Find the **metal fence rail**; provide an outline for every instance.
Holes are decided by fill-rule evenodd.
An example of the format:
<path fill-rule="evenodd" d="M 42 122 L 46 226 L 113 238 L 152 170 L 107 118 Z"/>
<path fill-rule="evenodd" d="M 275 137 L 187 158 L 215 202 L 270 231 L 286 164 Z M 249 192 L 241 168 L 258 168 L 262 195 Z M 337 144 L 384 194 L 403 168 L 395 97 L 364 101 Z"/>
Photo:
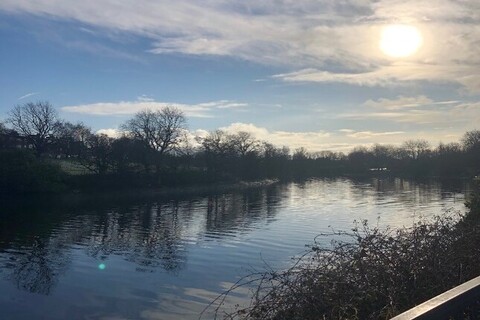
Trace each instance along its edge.
<path fill-rule="evenodd" d="M 462 315 L 465 310 L 468 310 L 469 307 L 478 308 L 478 304 L 474 305 L 480 301 L 480 277 L 475 278 L 437 296 L 401 314 L 391 319 L 392 320 L 431 320 L 435 319 L 439 320 L 444 319 L 450 319 L 453 317 L 461 317 L 458 319 L 463 319 Z M 477 319 L 477 317 L 480 313 L 479 309 L 473 310 L 474 314 L 470 314 L 470 319 Z"/>

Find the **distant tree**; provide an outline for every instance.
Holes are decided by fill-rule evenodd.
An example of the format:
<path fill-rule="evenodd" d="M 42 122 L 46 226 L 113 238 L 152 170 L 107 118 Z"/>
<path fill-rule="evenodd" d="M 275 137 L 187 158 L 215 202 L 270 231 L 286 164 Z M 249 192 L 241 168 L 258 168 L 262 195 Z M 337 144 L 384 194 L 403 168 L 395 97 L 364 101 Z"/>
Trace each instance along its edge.
<path fill-rule="evenodd" d="M 59 130 L 57 112 L 49 102 L 40 101 L 35 103 L 31 102 L 16 106 L 10 111 L 8 121 L 15 130 L 20 134 L 24 136 L 33 147 L 37 155 L 41 155 L 46 152 L 47 148 L 51 141 L 51 137 Z"/>
<path fill-rule="evenodd" d="M 15 130 L 7 128 L 4 123 L 0 122 L 0 149 L 8 149 L 15 148 L 16 144 L 16 141 L 18 137 L 18 133 Z"/>
<path fill-rule="evenodd" d="M 111 159 L 112 159 L 114 168 L 117 173 L 124 173 L 128 171 L 137 163 L 142 163 L 142 157 L 145 151 L 145 145 L 141 141 L 131 138 L 127 136 L 123 136 L 112 140 L 111 149 Z"/>
<path fill-rule="evenodd" d="M 199 154 L 200 148 L 197 143 L 195 143 L 196 138 L 187 130 L 183 130 L 182 134 L 183 136 L 179 144 L 170 154 L 167 164 L 170 169 L 176 170 L 180 168 L 187 169 L 191 169 L 191 166 L 194 164 L 195 160 Z"/>
<path fill-rule="evenodd" d="M 465 133 L 462 139 L 462 142 L 464 149 L 468 151 L 473 149 L 480 148 L 480 130 L 473 130 Z"/>
<path fill-rule="evenodd" d="M 260 142 L 250 133 L 246 132 L 238 132 L 237 134 L 233 134 L 228 136 L 229 143 L 235 153 L 243 158 L 249 154 L 256 154 L 259 150 L 260 146 Z"/>
<path fill-rule="evenodd" d="M 308 159 L 310 155 L 309 154 L 306 148 L 302 147 L 295 149 L 295 151 L 292 158 L 294 160 L 304 160 Z"/>
<path fill-rule="evenodd" d="M 233 147 L 231 144 L 232 141 L 230 140 L 228 135 L 225 131 L 221 130 L 217 130 L 212 132 L 211 132 L 205 137 L 196 137 L 197 140 L 201 145 L 204 151 L 208 154 L 214 154 L 218 156 L 225 156 L 232 152 Z"/>
<path fill-rule="evenodd" d="M 284 161 L 286 161 L 291 160 L 290 151 L 289 147 L 284 146 L 280 148 L 268 142 L 263 142 L 261 145 L 261 154 L 263 155 L 264 159 L 280 159 Z"/>
<path fill-rule="evenodd" d="M 80 161 L 83 166 L 89 170 L 95 173 L 101 174 L 105 174 L 111 168 L 113 164 L 112 153 L 112 144 L 115 139 L 111 138 L 104 134 L 91 134 L 86 140 L 87 152 L 81 156 Z"/>
<path fill-rule="evenodd" d="M 459 143 L 453 142 L 452 143 L 444 144 L 445 143 L 440 143 L 436 150 L 435 150 L 437 154 L 441 156 L 446 155 L 457 154 L 462 152 L 462 147 Z"/>
<path fill-rule="evenodd" d="M 121 129 L 125 131 L 130 136 L 143 142 L 147 151 L 154 151 L 151 154 L 156 160 L 158 171 L 163 154 L 167 153 L 178 148 L 185 136 L 183 134 L 186 127 L 186 120 L 182 111 L 173 107 L 166 107 L 158 111 L 146 110 L 139 112 L 131 119 L 121 126 Z M 145 161 L 146 169 L 148 166 L 147 160 Z"/>
<path fill-rule="evenodd" d="M 63 173 L 59 167 L 34 155 L 30 150 L 25 150 L 11 149 L 9 150 L 0 150 L 0 194 L 5 193 L 35 193 L 54 192 L 63 190 L 65 186 Z"/>
<path fill-rule="evenodd" d="M 313 153 L 312 152 L 311 157 L 314 159 L 334 159 L 336 158 L 336 154 L 334 152 L 330 151 L 318 151 Z"/>
<path fill-rule="evenodd" d="M 60 122 L 58 126 L 56 134 L 56 142 L 55 140 L 57 154 L 62 154 L 67 157 L 74 156 L 81 156 L 85 151 L 87 140 L 92 134 L 91 129 L 86 126 L 82 123 L 73 124 L 69 122 Z"/>
<path fill-rule="evenodd" d="M 262 154 L 265 160 L 266 159 L 271 159 L 277 156 L 279 152 L 278 148 L 274 145 L 271 143 L 264 141 L 261 146 Z"/>
<path fill-rule="evenodd" d="M 467 162 L 471 172 L 476 175 L 480 174 L 480 130 L 474 130 L 465 133 L 462 139 L 463 148 L 466 152 Z"/>
<path fill-rule="evenodd" d="M 365 147 L 361 146 L 356 146 L 348 155 L 348 160 L 350 164 L 350 168 L 354 170 L 355 171 L 363 171 L 372 167 L 372 159 L 373 157 L 371 152 Z"/>
<path fill-rule="evenodd" d="M 232 166 L 231 171 L 237 176 L 241 178 L 251 179 L 260 177 L 262 173 L 261 173 L 259 168 L 260 158 L 259 160 L 261 143 L 251 133 L 245 132 L 240 132 L 227 135 L 228 143 L 231 147 L 232 155 Z"/>
<path fill-rule="evenodd" d="M 208 171 L 216 174 L 222 171 L 228 171 L 226 168 L 230 166 L 229 159 L 228 159 L 233 153 L 233 148 L 231 142 L 228 135 L 225 131 L 221 130 L 217 130 L 209 133 L 206 137 L 196 137 L 197 142 L 201 145 L 201 149 L 203 152 L 203 156 Z"/>
<path fill-rule="evenodd" d="M 444 176 L 460 176 L 465 174 L 465 170 L 467 166 L 466 160 L 467 160 L 465 152 L 464 152 L 460 143 L 453 142 L 448 144 L 440 143 L 434 152 L 435 156 L 431 161 L 431 166 L 435 167 L 437 175 Z"/>
<path fill-rule="evenodd" d="M 408 157 L 414 159 L 418 159 L 424 156 L 430 152 L 430 145 L 428 141 L 421 139 L 417 139 L 419 140 L 410 140 L 406 141 L 402 144 L 402 148 L 405 150 Z"/>
<path fill-rule="evenodd" d="M 373 157 L 373 167 L 378 168 L 388 168 L 391 163 L 395 155 L 395 147 L 390 145 L 384 145 L 376 144 L 371 148 L 371 152 Z"/>
<path fill-rule="evenodd" d="M 261 154 L 263 157 L 263 164 L 262 171 L 266 177 L 274 178 L 275 177 L 285 177 L 289 175 L 287 166 L 289 161 L 291 158 L 290 151 L 287 147 L 279 148 L 272 144 L 268 142 L 263 142 L 261 146 Z"/>
<path fill-rule="evenodd" d="M 143 141 L 148 148 L 157 151 L 161 154 L 165 153 L 177 147 L 184 137 L 183 130 L 186 129 L 186 120 L 183 112 L 176 108 L 172 107 L 166 107 L 158 111 L 146 110 L 139 112 L 131 119 L 121 126 L 122 129 L 127 132 L 135 138 Z"/>

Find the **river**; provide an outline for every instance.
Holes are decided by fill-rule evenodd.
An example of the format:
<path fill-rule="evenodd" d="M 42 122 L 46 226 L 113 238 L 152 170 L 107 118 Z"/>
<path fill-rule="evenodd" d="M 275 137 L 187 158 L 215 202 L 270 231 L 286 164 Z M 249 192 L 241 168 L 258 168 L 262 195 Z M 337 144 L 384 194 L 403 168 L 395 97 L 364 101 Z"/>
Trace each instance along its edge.
<path fill-rule="evenodd" d="M 461 180 L 445 182 L 433 180 L 419 182 L 396 178 L 353 180 L 345 178 L 335 178 L 276 184 L 271 186 L 226 193 L 148 197 L 100 195 L 90 196 L 65 196 L 34 198 L 2 199 L 0 217 L 0 307 L 2 319 L 197 319 L 201 311 L 220 293 L 240 278 L 253 270 L 263 270 L 266 266 L 283 269 L 293 262 L 290 258 L 303 252 L 319 233 L 351 229 L 356 221 L 366 220 L 375 225 L 396 227 L 412 225 L 417 220 L 452 211 L 465 212 L 464 199 L 468 184 Z M 227 300 L 227 307 L 248 302 L 247 297 L 242 291 Z M 213 310 L 208 309 L 202 318 L 211 319 Z"/>

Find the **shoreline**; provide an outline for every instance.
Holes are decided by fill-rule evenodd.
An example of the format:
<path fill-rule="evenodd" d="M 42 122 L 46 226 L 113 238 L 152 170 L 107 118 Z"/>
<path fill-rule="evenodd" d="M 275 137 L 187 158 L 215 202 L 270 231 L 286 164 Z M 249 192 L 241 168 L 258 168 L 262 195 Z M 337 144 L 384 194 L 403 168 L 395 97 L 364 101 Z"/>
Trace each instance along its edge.
<path fill-rule="evenodd" d="M 58 195 L 69 197 L 73 196 L 86 197 L 105 197 L 109 198 L 120 197 L 125 197 L 129 198 L 134 197 L 151 197 L 158 196 L 162 197 L 183 195 L 187 196 L 196 195 L 203 195 L 222 192 L 260 188 L 263 187 L 271 186 L 280 182 L 280 179 L 263 179 L 265 180 L 246 181 L 206 184 L 178 187 L 167 187 L 145 188 L 133 188 L 117 189 L 106 191 L 84 191 L 76 190 L 58 194 Z"/>

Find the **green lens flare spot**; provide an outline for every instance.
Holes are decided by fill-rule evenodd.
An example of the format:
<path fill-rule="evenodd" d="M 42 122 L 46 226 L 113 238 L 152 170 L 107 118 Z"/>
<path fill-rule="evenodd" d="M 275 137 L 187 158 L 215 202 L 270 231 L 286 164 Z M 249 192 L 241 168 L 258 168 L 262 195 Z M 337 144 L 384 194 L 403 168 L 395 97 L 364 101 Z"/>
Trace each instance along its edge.
<path fill-rule="evenodd" d="M 103 263 L 102 263 L 98 265 L 98 267 L 100 270 L 104 270 L 106 267 L 107 266 Z"/>

